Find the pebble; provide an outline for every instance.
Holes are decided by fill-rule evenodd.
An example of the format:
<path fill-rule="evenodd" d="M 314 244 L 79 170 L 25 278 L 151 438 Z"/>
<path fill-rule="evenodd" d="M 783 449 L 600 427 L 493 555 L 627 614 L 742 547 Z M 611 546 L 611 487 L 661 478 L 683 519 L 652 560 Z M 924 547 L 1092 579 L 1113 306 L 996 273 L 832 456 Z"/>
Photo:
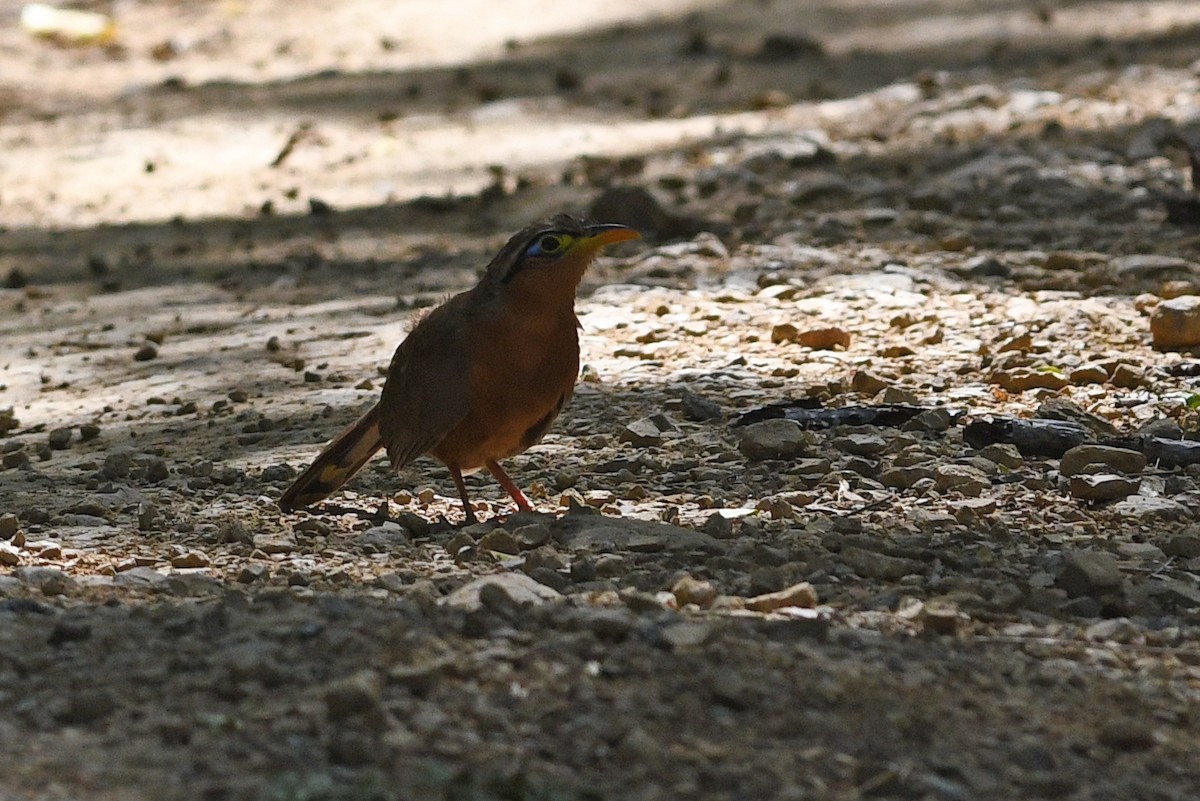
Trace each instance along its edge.
<path fill-rule="evenodd" d="M 1138 495 L 1132 495 L 1109 507 L 1113 514 L 1131 519 L 1139 523 L 1146 524 L 1168 521 L 1186 520 L 1192 517 L 1193 513 L 1189 507 L 1177 501 L 1167 498 Z"/>
<path fill-rule="evenodd" d="M 707 608 L 712 605 L 718 594 L 715 586 L 707 581 L 696 579 L 689 575 L 685 575 L 675 582 L 671 589 L 677 603 L 681 607 L 687 604 L 694 604 L 702 608 Z"/>
<path fill-rule="evenodd" d="M 19 529 L 19 521 L 17 515 L 11 512 L 0 515 L 0 539 L 10 539 L 16 534 Z"/>
<path fill-rule="evenodd" d="M 471 581 L 438 600 L 438 605 L 457 607 L 471 612 L 483 607 L 479 596 L 485 587 L 491 587 L 504 593 L 517 605 L 539 605 L 562 597 L 557 591 L 538 582 L 521 572 L 506 572 L 485 576 Z"/>
<path fill-rule="evenodd" d="M 1111 383 L 1116 387 L 1126 389 L 1134 389 L 1142 386 L 1145 382 L 1145 369 L 1125 363 L 1121 363 L 1116 366 L 1110 378 Z"/>
<path fill-rule="evenodd" d="M 1130 478 L 1115 474 L 1107 473 L 1077 475 L 1071 478 L 1069 484 L 1069 491 L 1072 496 L 1081 500 L 1092 502 L 1103 502 L 1116 500 L 1124 498 L 1137 492 L 1141 484 L 1140 479 Z"/>
<path fill-rule="evenodd" d="M 792 459 L 809 454 L 816 441 L 812 434 L 804 430 L 794 421 L 780 418 L 763 421 L 746 426 L 742 432 L 739 450 L 748 458 L 754 460 L 781 459 Z"/>
<path fill-rule="evenodd" d="M 207 567 L 210 562 L 209 557 L 201 551 L 193 550 L 173 557 L 169 560 L 172 567 L 179 569 L 186 569 Z"/>
<path fill-rule="evenodd" d="M 1146 467 L 1147 459 L 1143 453 L 1128 449 L 1101 445 L 1083 444 L 1068 450 L 1062 457 L 1060 464 L 1060 474 L 1069 477 L 1085 472 L 1095 472 L 1088 469 L 1093 466 L 1101 466 L 1117 472 L 1126 474 L 1139 473 Z"/>
<path fill-rule="evenodd" d="M 1020 393 L 1035 389 L 1060 390 L 1069 384 L 1068 379 L 1059 372 L 1037 370 L 1026 368 L 1016 368 L 1012 370 L 1002 370 L 993 372 L 989 377 L 990 382 L 998 385 L 1009 392 Z"/>
<path fill-rule="evenodd" d="M 158 354 L 158 349 L 152 342 L 147 342 L 142 344 L 136 352 L 133 357 L 135 361 L 147 361 L 155 359 Z"/>
<path fill-rule="evenodd" d="M 700 422 L 722 419 L 724 415 L 720 404 L 686 390 L 681 394 L 681 404 L 684 417 L 689 421 Z"/>
<path fill-rule="evenodd" d="M 266 565 L 258 564 L 250 564 L 242 567 L 238 572 L 236 576 L 236 582 L 243 584 L 249 584 L 265 580 L 269 578 L 270 572 Z"/>
<path fill-rule="evenodd" d="M 382 702 L 383 681 L 379 673 L 371 669 L 365 669 L 339 680 L 333 682 L 324 688 L 323 697 L 328 718 L 331 722 L 342 722 L 351 719 L 364 723 L 371 729 L 380 730 L 387 728 L 389 716 Z"/>
<path fill-rule="evenodd" d="M 818 595 L 810 582 L 800 582 L 784 589 L 754 596 L 745 600 L 744 607 L 752 611 L 763 612 L 768 612 L 787 607 L 814 608 L 818 602 Z"/>
<path fill-rule="evenodd" d="M 990 481 L 985 473 L 973 466 L 957 464 L 944 464 L 938 466 L 934 471 L 934 478 L 939 491 L 956 491 L 970 497 L 977 497 L 990 485 Z"/>
<path fill-rule="evenodd" d="M 705 644 L 713 633 L 713 626 L 709 623 L 697 621 L 681 621 L 663 627 L 659 632 L 659 636 L 664 645 L 674 650 L 687 650 L 697 648 Z"/>
<path fill-rule="evenodd" d="M 48 567 L 32 566 L 17 568 L 14 574 L 21 582 L 47 596 L 63 595 L 69 590 L 74 588 L 76 584 L 75 580 L 59 569 Z"/>
<path fill-rule="evenodd" d="M 0 543 L 0 565 L 5 566 L 15 566 L 21 563 L 21 559 L 20 550 L 8 543 Z"/>
<path fill-rule="evenodd" d="M 1067 554 L 1064 565 L 1055 583 L 1072 597 L 1101 595 L 1117 590 L 1122 586 L 1123 578 L 1119 565 L 1115 558 L 1108 553 L 1092 550 L 1078 550 Z"/>
<path fill-rule="evenodd" d="M 1170 537 L 1162 547 L 1165 555 L 1188 559 L 1200 557 L 1200 525 L 1190 525 Z"/>
<path fill-rule="evenodd" d="M 518 526 L 513 530 L 511 535 L 522 551 L 526 551 L 539 548 L 549 542 L 552 536 L 552 531 L 549 525 L 540 522 Z"/>
<path fill-rule="evenodd" d="M 619 440 L 633 445 L 637 447 L 649 447 L 661 444 L 663 437 L 663 433 L 654 419 L 648 417 L 636 420 L 625 426 L 619 434 Z"/>
<path fill-rule="evenodd" d="M 62 450 L 67 449 L 70 445 L 72 437 L 72 429 L 68 427 L 60 427 L 50 431 L 48 438 L 49 447 L 54 450 Z"/>
<path fill-rule="evenodd" d="M 1200 295 L 1184 295 L 1158 303 L 1151 315 L 1150 324 L 1153 346 L 1160 350 L 1193 347 L 1200 344 Z"/>
<path fill-rule="evenodd" d="M 979 451 L 979 455 L 996 464 L 1012 470 L 1020 468 L 1025 462 L 1019 450 L 1014 445 L 1007 443 L 995 443 L 985 447 Z"/>
<path fill-rule="evenodd" d="M 133 466 L 133 452 L 126 448 L 122 448 L 106 454 L 101 471 L 104 477 L 111 479 L 122 479 L 128 476 Z"/>
<path fill-rule="evenodd" d="M 484 535 L 478 540 L 477 544 L 480 549 L 510 555 L 518 555 L 522 549 L 520 545 L 514 537 L 506 530 L 502 528 L 497 528 Z"/>
<path fill-rule="evenodd" d="M 726 549 L 717 539 L 706 533 L 661 522 L 609 517 L 598 515 L 585 515 L 573 514 L 560 519 L 556 524 L 557 540 L 564 549 L 583 550 L 617 555 L 613 552 L 628 551 L 645 553 L 667 551 L 696 551 L 708 553 L 721 553 Z"/>
<path fill-rule="evenodd" d="M 851 342 L 851 334 L 845 330 L 837 327 L 827 327 L 804 330 L 798 333 L 795 341 L 800 345 L 815 350 L 832 350 L 836 348 L 849 349 Z"/>
<path fill-rule="evenodd" d="M 1070 371 L 1068 375 L 1070 383 L 1078 386 L 1094 384 L 1102 384 L 1109 379 L 1109 373 L 1101 366 L 1094 363 L 1088 363 L 1075 368 Z"/>
<path fill-rule="evenodd" d="M 866 457 L 876 455 L 887 449 L 888 443 L 881 435 L 874 433 L 855 433 L 835 438 L 831 444 L 839 450 L 853 455 Z"/>
<path fill-rule="evenodd" d="M 844 548 L 841 554 L 843 562 L 864 578 L 872 578 L 887 581 L 895 581 L 911 575 L 923 572 L 925 565 L 915 560 L 899 557 L 893 557 L 856 547 Z"/>
<path fill-rule="evenodd" d="M 885 487 L 900 489 L 907 489 L 912 487 L 919 481 L 926 479 L 933 480 L 934 474 L 933 468 L 919 465 L 904 467 L 895 467 L 885 470 L 879 475 L 878 479 Z"/>

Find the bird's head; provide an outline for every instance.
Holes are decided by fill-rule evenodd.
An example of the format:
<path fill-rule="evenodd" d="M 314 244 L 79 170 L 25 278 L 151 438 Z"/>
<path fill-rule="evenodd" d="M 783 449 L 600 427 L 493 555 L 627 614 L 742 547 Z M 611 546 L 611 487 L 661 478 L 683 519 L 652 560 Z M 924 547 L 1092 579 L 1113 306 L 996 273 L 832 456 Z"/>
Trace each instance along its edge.
<path fill-rule="evenodd" d="M 552 278 L 568 282 L 573 291 L 586 268 L 604 246 L 641 237 L 638 232 L 626 226 L 615 224 L 602 224 L 588 225 L 568 215 L 559 215 L 549 222 L 532 225 L 513 236 L 487 268 L 488 277 L 502 284 L 509 284 L 519 279 L 532 279 L 541 282 Z"/>

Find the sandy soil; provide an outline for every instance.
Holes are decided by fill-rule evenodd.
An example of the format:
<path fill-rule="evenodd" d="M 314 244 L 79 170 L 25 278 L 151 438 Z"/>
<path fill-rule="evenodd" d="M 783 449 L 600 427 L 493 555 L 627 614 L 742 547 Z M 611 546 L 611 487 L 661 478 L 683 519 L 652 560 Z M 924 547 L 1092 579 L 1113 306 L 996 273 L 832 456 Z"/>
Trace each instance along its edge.
<path fill-rule="evenodd" d="M 1200 293 L 1200 236 L 1168 218 L 1168 203 L 1193 200 L 1186 159 L 1170 135 L 1200 140 L 1200 7 L 1191 2 L 593 2 L 240 2 L 117 2 L 115 44 L 64 48 L 19 29 L 20 3 L 0 2 L 0 741 L 0 796 L 6 799 L 826 799 L 1193 799 L 1200 788 L 1200 468 L 1142 456 L 1143 437 L 1200 439 L 1196 352 L 1153 349 L 1149 321 L 1163 298 Z M 415 311 L 467 286 L 512 230 L 562 209 L 627 221 L 646 235 L 596 264 L 580 293 L 584 368 L 576 396 L 545 442 L 510 462 L 541 514 L 518 516 L 486 476 L 469 479 L 484 524 L 464 529 L 446 469 L 425 460 L 395 475 L 379 460 L 324 508 L 283 516 L 273 501 L 328 438 L 378 395 L 382 370 Z M 928 409 L 911 422 L 817 429 L 735 425 L 740 412 L 803 397 L 837 407 L 899 402 Z M 974 441 L 969 424 L 1006 418 L 1072 420 L 1109 445 L 1085 460 Z"/>

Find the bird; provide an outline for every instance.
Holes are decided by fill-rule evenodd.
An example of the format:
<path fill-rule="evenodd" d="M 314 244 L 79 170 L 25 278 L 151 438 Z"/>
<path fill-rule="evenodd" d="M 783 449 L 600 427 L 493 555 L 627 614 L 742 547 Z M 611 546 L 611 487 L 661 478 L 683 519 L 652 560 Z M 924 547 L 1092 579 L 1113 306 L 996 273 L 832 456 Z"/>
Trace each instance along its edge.
<path fill-rule="evenodd" d="M 379 400 L 325 446 L 312 463 L 282 495 L 277 504 L 285 512 L 307 507 L 328 497 L 359 471 L 378 451 L 385 450 L 393 469 L 399 470 L 421 455 L 429 455 L 446 465 L 457 489 L 468 525 L 476 522 L 463 475 L 485 467 L 523 512 L 533 510 L 526 496 L 500 465 L 501 460 L 524 451 L 541 440 L 572 394 L 579 370 L 579 323 L 574 306 L 578 286 L 586 270 L 604 246 L 639 238 L 638 231 L 620 224 L 590 224 L 564 213 L 545 221 L 530 224 L 511 237 L 490 262 L 476 286 L 454 296 L 418 319 L 393 355 Z"/>

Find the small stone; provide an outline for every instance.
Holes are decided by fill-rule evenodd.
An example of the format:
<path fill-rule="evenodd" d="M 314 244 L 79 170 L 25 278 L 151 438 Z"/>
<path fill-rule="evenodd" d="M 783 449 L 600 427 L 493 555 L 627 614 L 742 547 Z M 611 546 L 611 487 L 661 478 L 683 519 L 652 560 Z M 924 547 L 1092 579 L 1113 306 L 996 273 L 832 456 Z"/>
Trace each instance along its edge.
<path fill-rule="evenodd" d="M 620 441 L 628 443 L 638 447 L 648 447 L 660 444 L 662 440 L 662 433 L 654 420 L 650 418 L 641 418 L 625 426 L 619 435 Z"/>
<path fill-rule="evenodd" d="M 889 383 L 885 379 L 865 370 L 857 370 L 851 378 L 851 389 L 853 392 L 870 395 L 874 395 L 888 387 Z"/>
<path fill-rule="evenodd" d="M 370 527 L 359 534 L 357 541 L 360 547 L 364 547 L 369 552 L 385 553 L 393 551 L 406 545 L 410 542 L 410 534 L 402 525 L 393 521 L 387 521 L 379 525 Z"/>
<path fill-rule="evenodd" d="M 789 323 L 775 324 L 771 329 L 770 339 L 773 344 L 779 344 L 795 342 L 799 335 L 799 329 L 794 325 Z"/>
<path fill-rule="evenodd" d="M 68 725 L 88 725 L 109 716 L 116 708 L 117 704 L 111 693 L 105 690 L 85 688 L 74 691 L 58 708 L 53 710 L 52 715 L 57 722 Z"/>
<path fill-rule="evenodd" d="M 101 471 L 106 478 L 113 479 L 122 479 L 128 476 L 133 466 L 133 453 L 127 449 L 121 449 L 110 452 L 105 458 Z"/>
<path fill-rule="evenodd" d="M 386 720 L 386 714 L 382 704 L 382 678 L 376 670 L 366 669 L 334 682 L 326 686 L 323 693 L 326 710 L 329 719 L 335 722 L 355 718 L 372 718 L 383 716 Z"/>
<path fill-rule="evenodd" d="M 986 446 L 979 451 L 979 455 L 995 463 L 1011 470 L 1019 469 L 1024 463 L 1024 459 L 1017 448 L 1009 443 L 997 443 Z"/>
<path fill-rule="evenodd" d="M 1116 366 L 1109 381 L 1116 387 L 1126 389 L 1134 389 L 1142 386 L 1145 382 L 1145 369 L 1124 363 Z"/>
<path fill-rule="evenodd" d="M 818 604 L 818 596 L 812 585 L 808 582 L 802 582 L 778 591 L 762 594 L 746 599 L 744 606 L 750 610 L 760 612 L 768 612 L 778 609 L 788 607 L 813 608 Z"/>
<path fill-rule="evenodd" d="M 791 459 L 806 455 L 815 443 L 815 439 L 810 433 L 805 431 L 795 421 L 779 418 L 751 424 L 743 429 L 739 450 L 748 458 L 754 460 L 779 459 Z"/>
<path fill-rule="evenodd" d="M 1102 384 L 1108 380 L 1109 376 L 1107 371 L 1100 365 L 1093 363 L 1087 363 L 1071 370 L 1068 376 L 1070 383 L 1076 385 Z"/>
<path fill-rule="evenodd" d="M 798 333 L 794 341 L 801 345 L 816 350 L 831 350 L 838 347 L 845 349 L 850 347 L 851 339 L 850 334 L 843 329 L 835 327 L 828 327 L 805 330 Z"/>
<path fill-rule="evenodd" d="M 965 616 L 949 603 L 935 601 L 931 601 L 923 605 L 918 618 L 924 631 L 934 634 L 946 636 L 952 636 L 956 634 L 961 624 L 966 620 Z"/>
<path fill-rule="evenodd" d="M 1200 295 L 1185 295 L 1163 301 L 1156 306 L 1150 318 L 1150 324 L 1153 346 L 1159 350 L 1193 347 L 1200 344 Z"/>
<path fill-rule="evenodd" d="M 1170 537 L 1163 546 L 1163 551 L 1165 555 L 1188 559 L 1200 557 L 1200 526 L 1194 525 L 1187 527 Z"/>
<path fill-rule="evenodd" d="M 671 591 L 680 607 L 690 603 L 703 608 L 709 607 L 717 597 L 717 590 L 710 582 L 696 579 L 686 574 L 674 584 Z"/>
<path fill-rule="evenodd" d="M 945 464 L 937 467 L 934 471 L 934 479 L 939 490 L 943 492 L 950 491 L 956 491 L 970 497 L 978 497 L 986 487 L 990 486 L 990 480 L 982 471 L 969 465 L 951 464 Z"/>
<path fill-rule="evenodd" d="M 683 415 L 688 421 L 700 422 L 722 419 L 723 413 L 720 405 L 713 401 L 686 390 L 681 394 L 681 400 Z"/>
<path fill-rule="evenodd" d="M 699 648 L 712 636 L 713 628 L 711 624 L 705 622 L 684 620 L 665 627 L 658 633 L 664 645 L 674 650 L 687 650 Z"/>
<path fill-rule="evenodd" d="M 196 550 L 192 550 L 171 558 L 170 561 L 172 567 L 179 569 L 201 568 L 209 565 L 210 561 L 206 554 Z"/>
<path fill-rule="evenodd" d="M 239 571 L 236 577 L 236 582 L 244 584 L 250 584 L 268 579 L 270 575 L 269 569 L 265 565 L 259 564 L 251 564 L 242 567 Z"/>
<path fill-rule="evenodd" d="M 166 461 L 161 457 L 151 455 L 140 458 L 140 460 L 145 472 L 145 479 L 151 483 L 158 483 L 167 479 L 170 474 Z"/>
<path fill-rule="evenodd" d="M 89 441 L 99 436 L 101 429 L 99 425 L 92 423 L 80 425 L 80 435 L 81 441 Z"/>
<path fill-rule="evenodd" d="M 718 539 L 727 539 L 732 537 L 734 533 L 733 520 L 718 512 L 709 516 L 701 528 L 702 531 Z"/>
<path fill-rule="evenodd" d="M 841 554 L 843 562 L 864 578 L 873 578 L 886 581 L 895 581 L 922 572 L 925 566 L 918 561 L 899 557 L 893 557 L 856 547 L 844 548 Z"/>
<path fill-rule="evenodd" d="M 0 516 L 0 539 L 10 540 L 16 534 L 19 529 L 19 521 L 16 515 L 12 513 L 6 513 Z"/>
<path fill-rule="evenodd" d="M 520 526 L 513 530 L 512 537 L 522 551 L 526 551 L 539 548 L 549 542 L 552 536 L 552 529 L 546 523 L 533 523 Z"/>
<path fill-rule="evenodd" d="M 870 433 L 856 433 L 836 438 L 831 442 L 835 448 L 849 454 L 867 457 L 876 455 L 885 450 L 888 444 L 886 440 L 878 434 Z"/>
<path fill-rule="evenodd" d="M 17 566 L 21 561 L 20 551 L 15 547 L 8 543 L 0 543 L 0 565 L 5 566 Z"/>
<path fill-rule="evenodd" d="M 1093 550 L 1079 550 L 1068 554 L 1062 570 L 1057 578 L 1056 583 L 1072 597 L 1103 595 L 1120 589 L 1124 579 L 1116 559 L 1107 553 Z"/>
<path fill-rule="evenodd" d="M 59 569 L 47 567 L 23 567 L 18 569 L 13 573 L 23 583 L 47 596 L 63 595 L 76 584 L 75 580 Z"/>
<path fill-rule="evenodd" d="M 142 344 L 133 357 L 135 361 L 147 361 L 155 359 L 158 354 L 158 349 L 152 342 L 147 342 Z"/>
<path fill-rule="evenodd" d="M 156 523 L 158 516 L 158 510 L 155 504 L 149 501 L 143 501 L 139 503 L 137 514 L 138 527 L 140 531 L 151 531 L 155 530 Z"/>
<path fill-rule="evenodd" d="M 880 482 L 887 487 L 897 489 L 907 489 L 912 487 L 919 481 L 926 479 L 933 480 L 934 472 L 932 468 L 916 465 L 913 466 L 895 467 L 883 471 L 878 477 Z"/>
<path fill-rule="evenodd" d="M 1069 489 L 1072 496 L 1081 500 L 1093 502 L 1104 502 L 1124 498 L 1137 492 L 1141 483 L 1140 479 L 1124 477 L 1116 474 L 1106 473 L 1076 475 L 1070 479 Z"/>
<path fill-rule="evenodd" d="M 63 450 L 69 448 L 72 437 L 72 429 L 67 427 L 60 427 L 50 431 L 48 439 L 49 447 L 54 450 Z"/>
<path fill-rule="evenodd" d="M 1152 748 L 1156 743 L 1154 731 L 1145 723 L 1139 721 L 1118 719 L 1105 721 L 1101 726 L 1097 738 L 1101 744 L 1119 751 L 1142 751 Z"/>
<path fill-rule="evenodd" d="M 477 545 L 480 549 L 510 555 L 516 555 L 520 553 L 521 549 L 520 545 L 514 537 L 506 530 L 502 528 L 497 528 L 479 538 Z"/>
<path fill-rule="evenodd" d="M 490 586 L 505 593 L 515 604 L 521 605 L 526 604 L 539 605 L 562 597 L 558 592 L 536 581 L 523 573 L 509 572 L 480 577 L 464 585 L 448 595 L 437 600 L 439 605 L 459 607 L 471 611 L 481 608 L 480 594 L 485 586 Z"/>
<path fill-rule="evenodd" d="M 998 385 L 1010 392 L 1018 393 L 1036 389 L 1060 390 L 1068 385 L 1068 379 L 1059 372 L 1046 370 L 1037 370 L 1026 368 L 1017 368 L 1010 371 L 998 371 L 991 374 L 989 381 Z"/>
<path fill-rule="evenodd" d="M 1143 524 L 1147 524 L 1190 519 L 1193 513 L 1188 506 L 1173 499 L 1133 494 L 1112 505 L 1108 511 L 1115 515 L 1128 518 Z"/>

